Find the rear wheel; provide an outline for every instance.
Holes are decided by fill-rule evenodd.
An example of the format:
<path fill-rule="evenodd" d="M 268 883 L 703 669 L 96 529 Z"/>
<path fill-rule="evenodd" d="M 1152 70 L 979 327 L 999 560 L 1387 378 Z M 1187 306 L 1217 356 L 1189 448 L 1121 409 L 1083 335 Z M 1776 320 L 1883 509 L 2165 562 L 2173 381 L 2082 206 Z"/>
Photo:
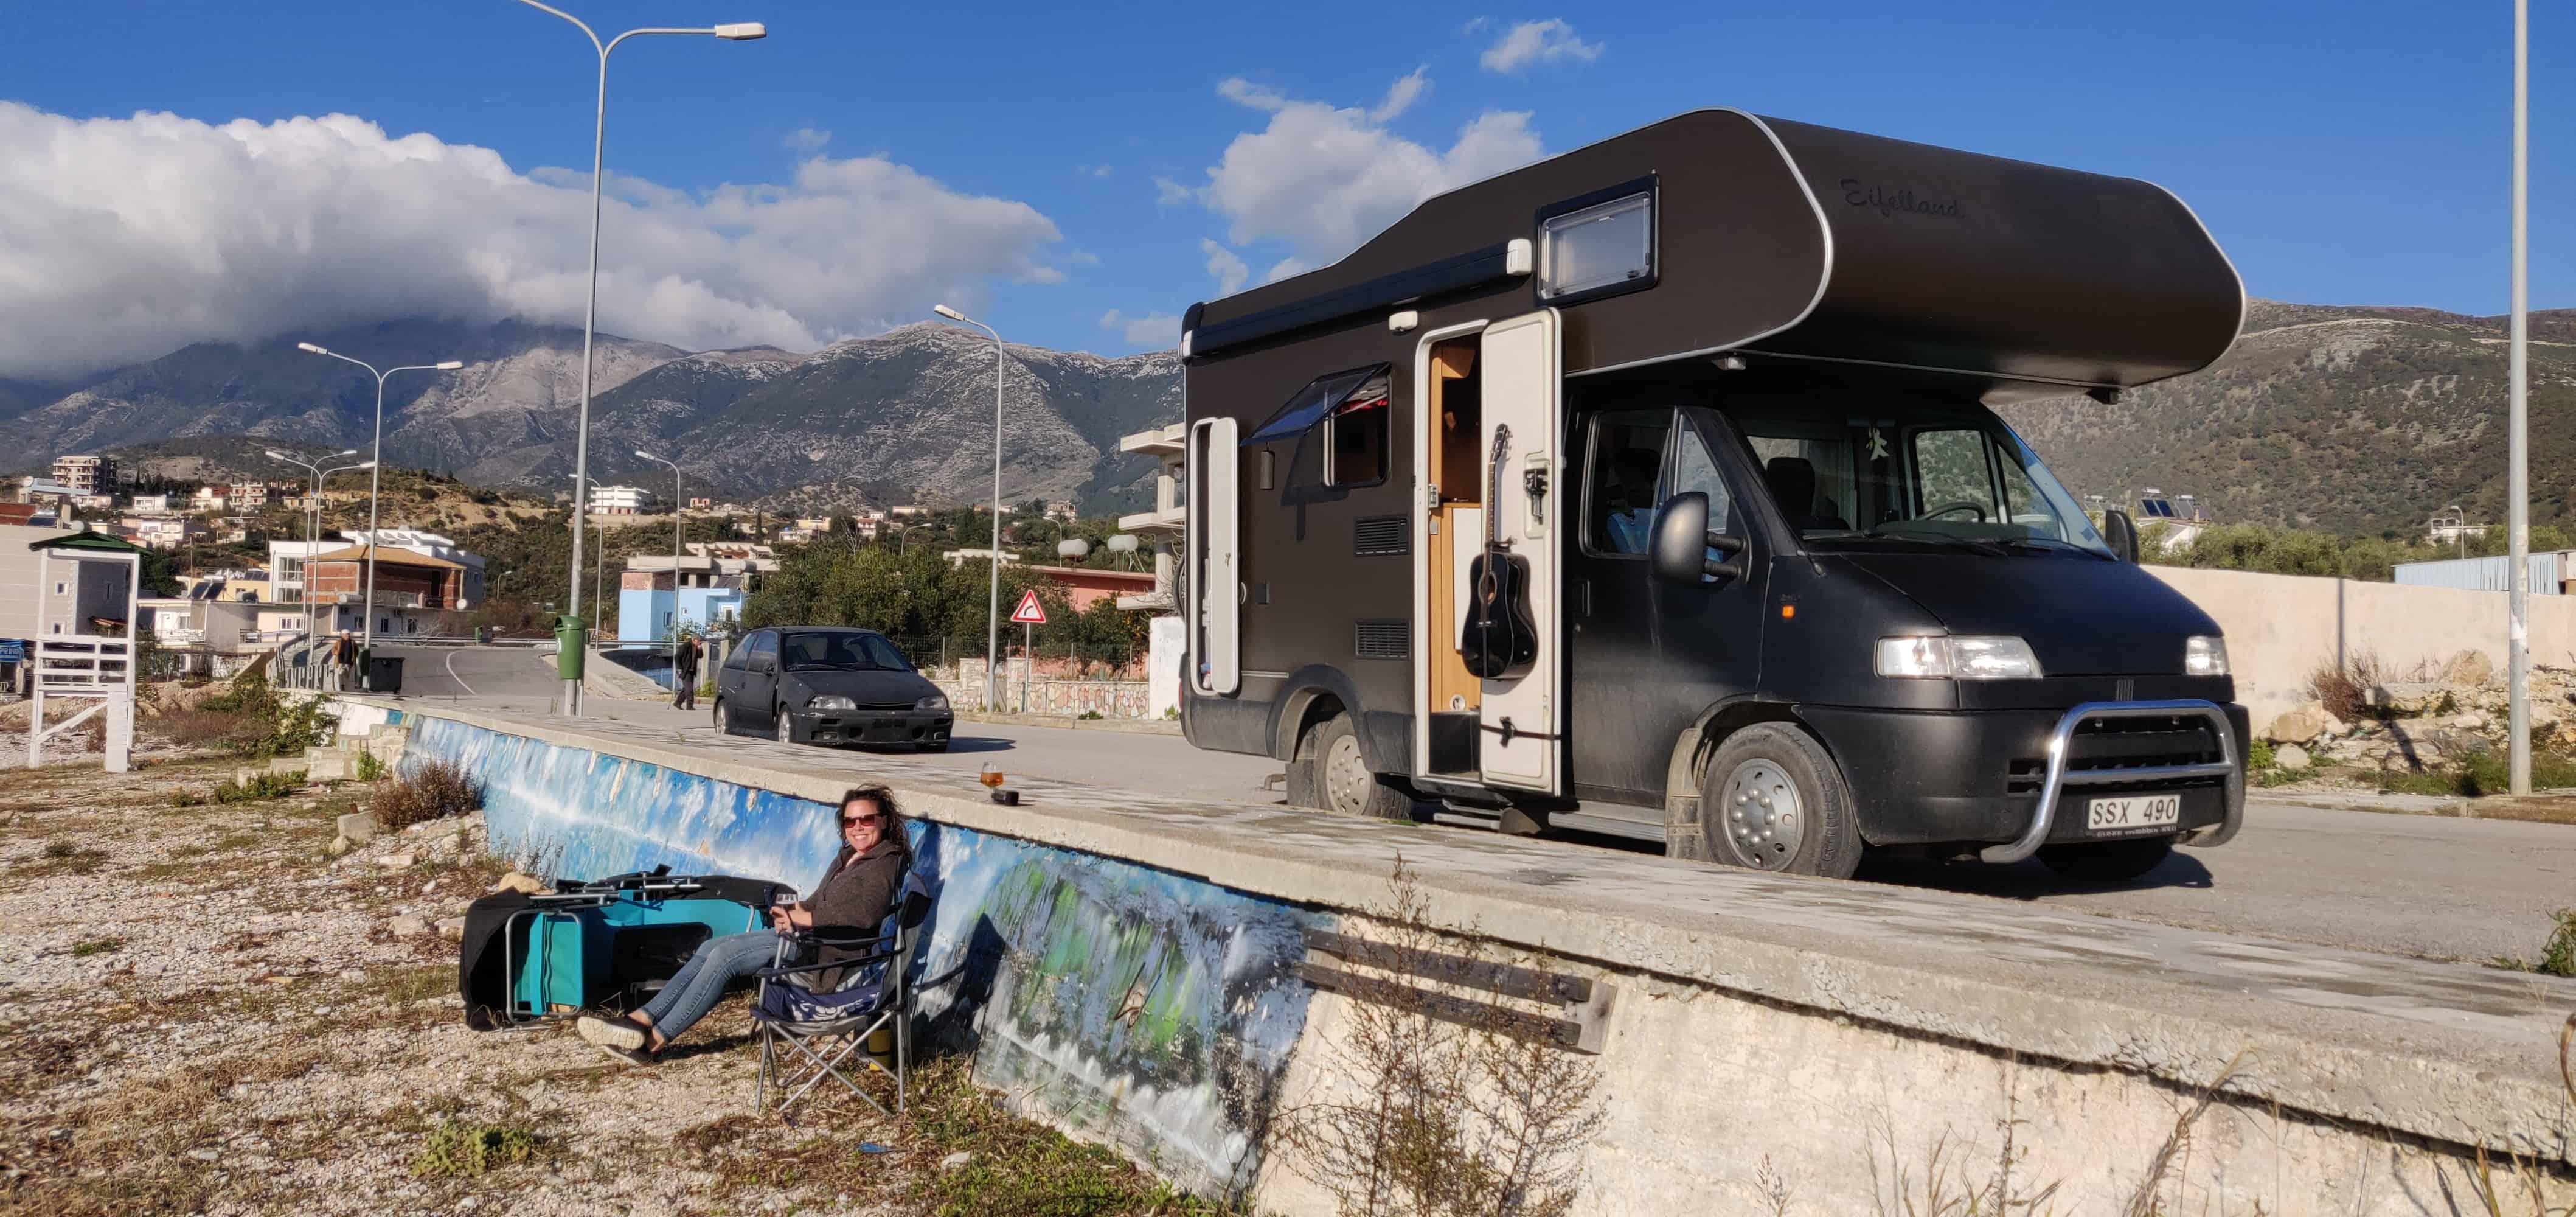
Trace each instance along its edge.
<path fill-rule="evenodd" d="M 2095 882 L 2119 882 L 2138 878 L 2162 864 L 2171 853 L 2174 843 L 2172 836 L 2116 841 L 2043 845 L 2036 855 L 2052 871 L 2067 878 Z"/>
<path fill-rule="evenodd" d="M 1852 876 L 1863 854 L 1852 797 L 1836 763 L 1817 741 L 1788 723 L 1756 723 L 1737 732 L 1721 743 L 1702 780 L 1702 824 L 1708 860 L 1745 868 L 1837 878 Z"/>
<path fill-rule="evenodd" d="M 1309 729 L 1299 752 L 1299 761 L 1312 766 L 1311 790 L 1317 807 L 1347 814 L 1389 819 L 1411 819 L 1413 799 L 1406 792 L 1386 782 L 1367 767 L 1351 716 L 1345 712 Z"/>

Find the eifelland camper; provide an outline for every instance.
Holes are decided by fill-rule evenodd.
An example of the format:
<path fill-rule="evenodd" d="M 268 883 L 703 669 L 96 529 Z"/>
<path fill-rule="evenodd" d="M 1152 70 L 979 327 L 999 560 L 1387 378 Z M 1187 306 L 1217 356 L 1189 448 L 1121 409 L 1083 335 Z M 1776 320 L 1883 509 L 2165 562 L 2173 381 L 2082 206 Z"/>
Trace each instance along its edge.
<path fill-rule="evenodd" d="M 2132 522 L 2115 509 L 2097 527 L 1992 406 L 2082 394 L 2098 400 L 2207 366 L 2230 348 L 2245 314 L 2241 280 L 2190 209 L 2154 185 L 1714 109 L 1689 113 L 1431 199 L 1337 264 L 1189 309 L 1184 320 L 1188 525 L 1183 726 L 1195 746 L 1282 758 L 1297 804 L 1397 816 L 1425 798 L 1523 833 L 1556 826 L 1660 840 L 1673 855 L 1797 873 L 1849 875 L 1865 849 L 2046 864 L 2089 879 L 2136 876 L 2180 844 L 2221 845 L 2242 820 L 2246 731 L 2219 630 L 2202 610 L 2137 567 Z"/>

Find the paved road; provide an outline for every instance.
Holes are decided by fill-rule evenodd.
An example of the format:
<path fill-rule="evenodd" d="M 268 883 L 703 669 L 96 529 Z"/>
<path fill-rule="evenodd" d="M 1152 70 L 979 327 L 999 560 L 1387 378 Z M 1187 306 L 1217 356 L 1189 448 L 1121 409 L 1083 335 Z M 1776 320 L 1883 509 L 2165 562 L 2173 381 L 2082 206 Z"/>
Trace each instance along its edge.
<path fill-rule="evenodd" d="M 2576 904 L 2576 827 L 2332 811 L 2256 800 L 2237 840 L 2219 850 L 2183 850 L 2137 883 L 2104 887 L 2069 883 L 2032 861 L 2011 868 L 1890 861 L 1865 866 L 1863 881 L 1939 888 L 2193 928 L 2439 958 L 2482 961 L 2498 955 L 2536 955 L 2547 935 L 2551 910 Z M 1279 765 L 1265 758 L 1198 752 L 1174 736 L 961 722 L 950 754 L 921 758 L 971 771 L 991 762 L 1010 772 L 1110 786 L 1140 786 L 1179 796 L 1270 803 L 1279 799 L 1260 785 Z M 527 710 L 544 708 L 556 692 L 549 660 L 522 651 L 405 649 L 407 696 Z M 626 721 L 704 728 L 709 717 L 636 702 L 593 697 L 589 712 Z M 1580 836 L 1568 847 L 1639 848 L 1614 839 Z"/>

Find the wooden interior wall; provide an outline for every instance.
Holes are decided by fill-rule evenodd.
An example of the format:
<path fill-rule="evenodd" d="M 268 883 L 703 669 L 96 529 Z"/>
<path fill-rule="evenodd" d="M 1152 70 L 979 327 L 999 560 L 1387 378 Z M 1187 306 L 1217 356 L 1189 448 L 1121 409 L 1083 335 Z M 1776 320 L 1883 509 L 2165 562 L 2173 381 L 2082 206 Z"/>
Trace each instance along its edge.
<path fill-rule="evenodd" d="M 1457 648 L 1456 622 L 1460 597 L 1468 591 L 1457 586 L 1459 546 L 1481 546 L 1481 514 L 1483 461 L 1476 441 L 1481 431 L 1477 378 L 1472 376 L 1478 347 L 1474 337 L 1441 344 L 1433 350 L 1430 392 L 1431 448 L 1429 464 L 1437 480 L 1440 498 L 1426 550 L 1430 595 L 1428 711 L 1445 711 L 1453 708 L 1473 710 L 1480 704 L 1480 683 L 1469 673 Z M 1463 523 L 1477 535 L 1461 536 Z"/>

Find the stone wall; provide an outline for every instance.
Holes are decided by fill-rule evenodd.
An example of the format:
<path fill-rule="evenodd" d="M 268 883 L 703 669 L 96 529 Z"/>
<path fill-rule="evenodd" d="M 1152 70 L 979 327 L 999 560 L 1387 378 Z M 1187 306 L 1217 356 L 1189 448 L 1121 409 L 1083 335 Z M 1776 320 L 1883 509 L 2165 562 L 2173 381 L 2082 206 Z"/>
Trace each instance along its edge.
<path fill-rule="evenodd" d="M 2483 657 L 2494 674 L 2506 670 L 2508 626 L 2508 594 L 2349 580 L 2150 565 L 2145 569 L 2188 597 L 2216 620 L 2226 638 L 2239 695 L 2257 733 L 2307 699 L 2309 675 L 2368 653 L 2392 681 L 2434 680 L 2466 650 Z M 2576 670 L 2576 596 L 2530 596 L 2529 640 L 2533 664 Z"/>
<path fill-rule="evenodd" d="M 1031 681 L 1007 677 L 998 710 L 1009 714 L 1022 712 L 1024 690 L 1026 713 L 1074 717 L 1093 712 L 1107 719 L 1144 719 L 1149 717 L 1149 682 L 1116 680 L 1058 680 L 1042 678 Z M 971 673 L 964 679 L 943 679 L 935 681 L 949 697 L 954 708 L 965 712 L 985 709 L 981 676 Z"/>

